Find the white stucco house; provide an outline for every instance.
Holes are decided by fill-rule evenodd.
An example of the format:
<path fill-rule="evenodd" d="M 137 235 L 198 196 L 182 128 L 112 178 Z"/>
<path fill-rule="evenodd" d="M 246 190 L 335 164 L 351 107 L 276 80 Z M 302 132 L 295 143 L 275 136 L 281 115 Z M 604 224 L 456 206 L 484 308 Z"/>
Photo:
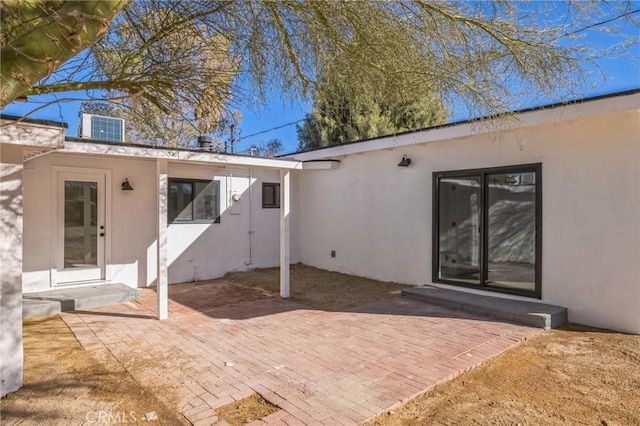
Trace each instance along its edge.
<path fill-rule="evenodd" d="M 366 277 L 417 285 L 426 284 L 504 298 L 539 301 L 569 308 L 569 321 L 640 334 L 640 89 L 581 101 L 518 112 L 516 122 L 463 122 L 270 159 L 206 152 L 149 147 L 65 137 L 62 123 L 3 117 L 0 132 L 0 241 L 2 395 L 15 390 L 22 384 L 21 294 L 51 289 L 116 282 L 133 287 L 158 286 L 158 317 L 167 317 L 167 284 L 216 278 L 229 271 L 281 265 L 281 295 L 288 297 L 288 265 L 295 262 Z"/>

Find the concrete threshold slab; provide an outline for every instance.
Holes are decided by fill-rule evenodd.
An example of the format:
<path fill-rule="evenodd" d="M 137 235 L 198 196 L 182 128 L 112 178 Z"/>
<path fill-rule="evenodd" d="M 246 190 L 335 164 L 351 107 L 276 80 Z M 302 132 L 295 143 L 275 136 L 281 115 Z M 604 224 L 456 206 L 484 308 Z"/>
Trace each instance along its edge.
<path fill-rule="evenodd" d="M 139 294 L 138 290 L 121 283 L 107 283 L 88 286 L 69 288 L 64 288 L 32 293 L 23 293 L 23 318 L 45 315 L 117 303 L 129 302 L 139 298 Z"/>
<path fill-rule="evenodd" d="M 429 303 L 454 309 L 483 315 L 493 318 L 546 329 L 558 327 L 568 322 L 568 315 L 567 308 L 542 303 L 509 299 L 498 297 L 465 292 L 428 286 L 421 286 L 402 290 L 402 296 L 423 301 Z"/>

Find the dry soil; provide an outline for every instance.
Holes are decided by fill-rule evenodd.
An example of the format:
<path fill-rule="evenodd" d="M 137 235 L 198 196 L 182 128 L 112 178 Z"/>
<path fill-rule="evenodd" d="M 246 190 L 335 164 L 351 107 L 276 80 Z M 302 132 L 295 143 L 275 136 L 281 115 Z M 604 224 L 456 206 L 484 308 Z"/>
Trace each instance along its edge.
<path fill-rule="evenodd" d="M 153 424 L 181 425 L 187 423 L 180 414 L 162 404 L 154 393 L 162 389 L 152 391 L 142 388 L 125 370 L 111 371 L 93 357 L 88 351 L 84 350 L 64 321 L 57 315 L 25 319 L 23 328 L 24 350 L 24 385 L 19 391 L 6 396 L 1 401 L 0 425 L 62 425 L 87 424 L 140 423 L 155 417 L 164 420 Z"/>

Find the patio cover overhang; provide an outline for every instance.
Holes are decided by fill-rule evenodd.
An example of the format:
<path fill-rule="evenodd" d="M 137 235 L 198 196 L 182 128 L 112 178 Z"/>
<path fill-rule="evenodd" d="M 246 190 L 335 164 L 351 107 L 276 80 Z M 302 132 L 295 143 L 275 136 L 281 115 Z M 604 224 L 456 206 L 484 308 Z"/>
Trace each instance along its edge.
<path fill-rule="evenodd" d="M 287 299 L 290 294 L 290 235 L 291 193 L 290 186 L 292 170 L 300 170 L 304 167 L 300 161 L 245 156 L 211 152 L 149 147 L 144 146 L 106 143 L 98 141 L 88 141 L 77 138 L 67 138 L 62 149 L 58 149 L 59 153 L 96 156 L 130 157 L 156 159 L 157 215 L 157 315 L 159 320 L 168 319 L 168 262 L 167 221 L 168 199 L 168 167 L 170 163 L 186 163 L 214 165 L 218 167 L 242 167 L 251 168 L 255 167 L 276 169 L 280 170 L 281 199 L 280 220 L 280 296 Z"/>

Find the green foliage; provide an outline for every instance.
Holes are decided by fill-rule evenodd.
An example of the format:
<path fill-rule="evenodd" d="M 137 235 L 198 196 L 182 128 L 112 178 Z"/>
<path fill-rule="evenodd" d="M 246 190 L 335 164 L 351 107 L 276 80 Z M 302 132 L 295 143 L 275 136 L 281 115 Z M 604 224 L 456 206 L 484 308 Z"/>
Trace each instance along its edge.
<path fill-rule="evenodd" d="M 7 104 L 24 95 L 40 80 L 52 74 L 64 63 L 104 36 L 111 21 L 128 2 L 127 0 L 111 0 L 78 2 L 62 1 L 33 1 L 5 0 L 0 3 L 0 58 L 0 107 L 4 108 Z"/>
<path fill-rule="evenodd" d="M 374 72 L 369 75 L 351 74 L 352 68 L 348 58 L 331 60 L 314 92 L 314 102 L 312 112 L 306 115 L 303 123 L 297 126 L 299 144 L 298 149 L 303 150 L 366 139 L 428 127 L 446 122 L 448 116 L 448 112 L 442 101 L 436 98 L 429 82 L 425 80 L 404 79 L 404 73 L 397 76 L 392 82 L 382 72 Z"/>

